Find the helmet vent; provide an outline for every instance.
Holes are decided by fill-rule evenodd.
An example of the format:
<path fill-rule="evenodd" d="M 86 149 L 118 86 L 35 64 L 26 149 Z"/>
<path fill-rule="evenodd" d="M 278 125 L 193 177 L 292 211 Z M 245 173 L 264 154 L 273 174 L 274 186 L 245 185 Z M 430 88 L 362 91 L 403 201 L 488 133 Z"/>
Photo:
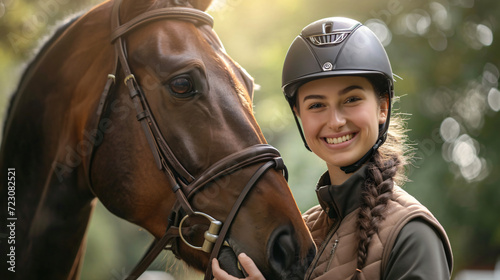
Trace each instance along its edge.
<path fill-rule="evenodd" d="M 348 36 L 351 32 L 353 30 L 338 30 L 340 31 L 330 32 L 326 34 L 317 35 L 309 36 L 308 38 L 311 42 L 312 43 L 317 46 L 330 45 L 334 45 L 342 43 Z"/>

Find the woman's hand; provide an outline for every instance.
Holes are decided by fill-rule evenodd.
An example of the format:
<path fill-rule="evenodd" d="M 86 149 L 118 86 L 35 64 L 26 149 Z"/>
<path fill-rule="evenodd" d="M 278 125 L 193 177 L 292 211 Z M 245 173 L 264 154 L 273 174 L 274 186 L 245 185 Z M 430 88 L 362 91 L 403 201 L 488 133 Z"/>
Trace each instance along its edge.
<path fill-rule="evenodd" d="M 238 254 L 238 259 L 243 268 L 248 275 L 245 279 L 252 280 L 265 280 L 265 279 L 251 258 L 244 253 Z M 212 269 L 214 280 L 235 280 L 239 279 L 230 275 L 225 271 L 220 268 L 218 260 L 215 257 L 212 262 Z"/>

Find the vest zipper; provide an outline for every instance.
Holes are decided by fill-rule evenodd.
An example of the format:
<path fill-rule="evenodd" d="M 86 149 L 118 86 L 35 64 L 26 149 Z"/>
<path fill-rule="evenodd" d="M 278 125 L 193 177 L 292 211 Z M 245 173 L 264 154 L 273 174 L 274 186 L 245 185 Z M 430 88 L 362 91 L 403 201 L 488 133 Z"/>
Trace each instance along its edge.
<path fill-rule="evenodd" d="M 322 246 L 321 246 L 311 264 L 306 272 L 306 275 L 304 279 L 310 279 L 313 272 L 321 256 L 326 248 L 326 247 L 339 227 L 341 222 L 337 220 L 327 235 L 327 236 L 323 242 Z"/>
<path fill-rule="evenodd" d="M 339 240 L 337 238 L 334 242 L 332 249 L 330 253 L 329 260 L 326 268 L 324 272 L 326 273 L 330 267 L 331 264 L 333 259 L 333 256 L 335 252 L 338 245 Z"/>

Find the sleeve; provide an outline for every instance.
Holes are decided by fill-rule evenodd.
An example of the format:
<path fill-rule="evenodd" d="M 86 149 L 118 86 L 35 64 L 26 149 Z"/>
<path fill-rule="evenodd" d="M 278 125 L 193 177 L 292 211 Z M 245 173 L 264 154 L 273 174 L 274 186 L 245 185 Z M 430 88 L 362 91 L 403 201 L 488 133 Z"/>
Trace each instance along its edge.
<path fill-rule="evenodd" d="M 402 228 L 396 240 L 390 255 L 383 279 L 386 280 L 403 280 L 401 279 L 424 280 L 430 279 L 437 280 L 450 280 L 450 275 L 443 243 L 432 227 L 422 220 L 416 219 L 411 221 Z"/>

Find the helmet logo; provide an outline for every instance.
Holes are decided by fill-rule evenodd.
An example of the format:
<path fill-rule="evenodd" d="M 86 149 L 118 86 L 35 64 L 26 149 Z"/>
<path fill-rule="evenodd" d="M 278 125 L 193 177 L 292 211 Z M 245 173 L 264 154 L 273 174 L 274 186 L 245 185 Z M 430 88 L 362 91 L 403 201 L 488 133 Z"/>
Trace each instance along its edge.
<path fill-rule="evenodd" d="M 333 66 L 331 62 L 325 62 L 322 67 L 322 70 L 325 71 L 331 71 L 333 68 Z"/>

